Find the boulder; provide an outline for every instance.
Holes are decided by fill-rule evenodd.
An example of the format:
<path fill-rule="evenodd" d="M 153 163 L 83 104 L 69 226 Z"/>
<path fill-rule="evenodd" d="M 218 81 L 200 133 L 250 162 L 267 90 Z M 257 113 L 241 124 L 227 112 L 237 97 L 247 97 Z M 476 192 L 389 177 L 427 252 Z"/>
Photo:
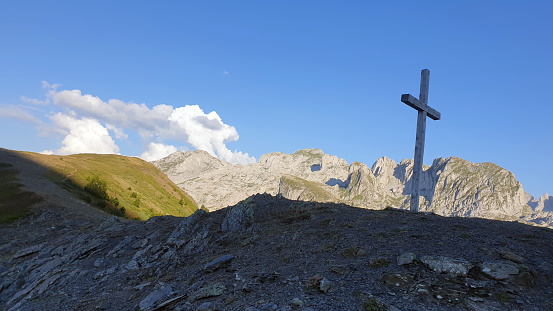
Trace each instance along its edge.
<path fill-rule="evenodd" d="M 454 259 L 442 256 L 422 256 L 421 260 L 426 266 L 435 271 L 441 273 L 447 273 L 457 275 L 465 276 L 468 272 L 474 265 L 463 259 Z"/>

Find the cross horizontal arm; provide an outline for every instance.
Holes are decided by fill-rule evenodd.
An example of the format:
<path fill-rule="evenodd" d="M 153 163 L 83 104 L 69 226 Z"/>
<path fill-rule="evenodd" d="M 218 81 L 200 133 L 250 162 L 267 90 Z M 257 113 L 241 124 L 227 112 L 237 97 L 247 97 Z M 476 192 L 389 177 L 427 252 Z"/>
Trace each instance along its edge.
<path fill-rule="evenodd" d="M 432 108 L 428 106 L 423 106 L 418 99 L 409 94 L 402 94 L 401 99 L 402 102 L 415 109 L 421 111 L 426 111 L 429 117 L 434 120 L 438 120 L 441 118 L 441 114 L 439 112 Z"/>

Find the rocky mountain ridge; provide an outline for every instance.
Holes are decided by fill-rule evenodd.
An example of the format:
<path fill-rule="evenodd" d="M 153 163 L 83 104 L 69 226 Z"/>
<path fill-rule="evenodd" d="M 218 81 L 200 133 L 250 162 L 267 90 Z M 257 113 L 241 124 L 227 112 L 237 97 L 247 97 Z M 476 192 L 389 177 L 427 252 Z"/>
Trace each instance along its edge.
<path fill-rule="evenodd" d="M 178 152 L 152 163 L 163 171 L 180 187 L 191 194 L 198 203 L 212 210 L 232 205 L 255 193 L 267 193 L 295 200 L 343 203 L 358 207 L 377 209 L 391 207 L 404 209 L 408 208 L 411 191 L 411 178 L 414 160 L 405 159 L 398 163 L 386 157 L 379 158 L 370 169 L 365 163 L 355 162 L 350 164 L 336 156 L 325 154 L 321 149 L 303 149 L 291 154 L 276 152 L 262 155 L 257 163 L 246 165 L 234 165 L 223 162 L 202 151 Z M 425 165 L 421 182 L 421 211 L 429 211 L 445 216 L 476 217 L 527 222 L 544 226 L 551 226 L 553 217 L 552 197 L 545 195 L 538 200 L 528 194 L 512 173 L 492 163 L 473 163 L 457 157 L 436 158 L 430 167 Z"/>

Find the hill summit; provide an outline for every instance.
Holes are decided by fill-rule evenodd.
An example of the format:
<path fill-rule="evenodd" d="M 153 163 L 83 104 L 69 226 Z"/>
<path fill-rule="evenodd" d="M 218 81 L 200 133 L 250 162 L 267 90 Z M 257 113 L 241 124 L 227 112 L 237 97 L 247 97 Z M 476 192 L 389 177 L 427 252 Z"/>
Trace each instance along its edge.
<path fill-rule="evenodd" d="M 411 192 L 411 179 L 413 168 L 413 160 L 405 159 L 398 163 L 386 157 L 378 158 L 370 169 L 365 163 L 355 162 L 350 164 L 334 155 L 327 155 L 320 149 L 303 149 L 290 154 L 275 152 L 262 155 L 257 163 L 246 165 L 230 164 L 219 160 L 203 151 L 178 152 L 152 163 L 164 172 L 180 187 L 192 195 L 197 202 L 211 210 L 233 205 L 255 193 L 266 193 L 294 200 L 342 203 L 357 207 L 375 209 L 394 208 L 407 209 Z M 536 199 L 524 191 L 522 185 L 510 171 L 492 163 L 473 163 L 457 157 L 436 158 L 430 166 L 424 165 L 421 181 L 421 200 L 420 211 L 432 212 L 444 216 L 479 217 L 483 218 L 526 222 L 544 226 L 551 226 L 553 219 L 552 197 L 546 195 Z"/>

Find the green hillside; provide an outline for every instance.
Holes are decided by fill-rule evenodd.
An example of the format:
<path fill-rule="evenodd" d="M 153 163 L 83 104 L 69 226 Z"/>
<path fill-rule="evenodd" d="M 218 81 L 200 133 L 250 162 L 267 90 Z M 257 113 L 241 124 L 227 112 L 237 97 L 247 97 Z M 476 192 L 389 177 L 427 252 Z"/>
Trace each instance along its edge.
<path fill-rule="evenodd" d="M 188 194 L 180 189 L 165 175 L 153 165 L 139 158 L 114 155 L 88 154 L 81 154 L 65 156 L 47 155 L 28 152 L 16 152 L 23 157 L 37 164 L 48 168 L 47 178 L 61 186 L 83 200 L 88 202 L 97 207 L 111 213 L 131 219 L 145 220 L 151 217 L 161 215 L 190 216 L 197 208 L 196 203 Z"/>

